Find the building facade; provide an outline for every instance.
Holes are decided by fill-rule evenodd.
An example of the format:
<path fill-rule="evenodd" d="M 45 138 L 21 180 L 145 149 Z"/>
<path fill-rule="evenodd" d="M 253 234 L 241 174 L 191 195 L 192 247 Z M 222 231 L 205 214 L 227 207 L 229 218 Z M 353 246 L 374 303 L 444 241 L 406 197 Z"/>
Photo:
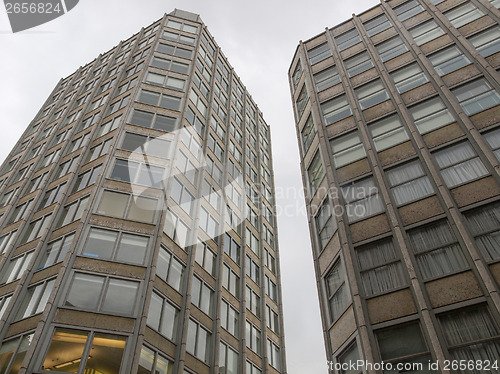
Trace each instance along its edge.
<path fill-rule="evenodd" d="M 175 10 L 60 81 L 0 169 L 0 372 L 5 373 L 210 373 L 239 374 L 286 373 L 270 132 L 258 108 L 197 14 Z"/>
<path fill-rule="evenodd" d="M 497 373 L 500 356 L 500 240 L 500 73 L 500 2 L 496 0 L 392 0 L 386 1 L 304 42 L 300 42 L 288 71 L 300 151 L 303 177 L 327 354 L 332 370 L 357 359 L 372 363 L 389 363 L 384 372 L 403 372 L 398 363 L 410 363 L 404 372 L 427 373 L 479 373 L 490 360 L 487 372 Z M 340 372 L 381 373 L 381 367 L 367 365 Z M 472 366 L 459 368 L 460 359 Z M 440 360 L 439 367 L 427 365 Z"/>

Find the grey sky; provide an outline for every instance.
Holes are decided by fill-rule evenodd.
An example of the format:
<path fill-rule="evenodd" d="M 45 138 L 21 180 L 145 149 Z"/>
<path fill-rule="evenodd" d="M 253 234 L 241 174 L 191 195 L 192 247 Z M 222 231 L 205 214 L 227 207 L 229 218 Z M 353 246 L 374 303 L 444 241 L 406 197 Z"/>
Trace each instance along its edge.
<path fill-rule="evenodd" d="M 278 195 L 278 211 L 284 211 L 278 216 L 288 373 L 293 374 L 326 373 L 326 359 L 311 252 L 309 231 L 307 226 L 299 165 L 298 148 L 287 76 L 288 69 L 299 40 L 306 40 L 339 23 L 377 4 L 376 0 L 358 0 L 354 2 L 313 0 L 303 1 L 276 0 L 272 1 L 202 0 L 140 0 L 80 0 L 79 4 L 68 14 L 49 23 L 21 33 L 12 34 L 4 7 L 0 8 L 0 43 L 2 54 L 0 61 L 0 164 L 4 160 L 24 130 L 36 114 L 58 81 L 117 44 L 176 8 L 199 14 L 227 58 L 261 110 L 271 128 L 275 178 Z"/>

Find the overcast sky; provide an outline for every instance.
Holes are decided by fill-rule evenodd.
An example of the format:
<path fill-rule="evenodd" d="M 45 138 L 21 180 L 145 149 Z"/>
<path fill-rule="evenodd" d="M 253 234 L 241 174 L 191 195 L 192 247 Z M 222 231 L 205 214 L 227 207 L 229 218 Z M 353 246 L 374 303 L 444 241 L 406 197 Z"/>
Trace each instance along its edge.
<path fill-rule="evenodd" d="M 299 40 L 306 40 L 343 21 L 377 4 L 376 0 L 338 1 L 309 0 L 305 1 L 275 0 L 268 1 L 218 0 L 105 0 L 80 0 L 79 4 L 67 14 L 49 23 L 24 32 L 12 34 L 4 7 L 0 8 L 0 44 L 2 56 L 0 60 L 0 162 L 1 164 L 60 79 L 70 74 L 117 44 L 176 8 L 199 14 L 234 69 L 263 113 L 271 129 L 276 186 L 278 190 L 298 191 L 302 189 L 297 141 L 287 76 L 288 69 Z M 278 219 L 285 325 L 286 347 L 288 372 L 292 374 L 327 373 L 326 360 L 309 236 L 303 198 L 293 193 L 278 195 L 278 211 L 287 208 L 288 214 L 281 214 Z"/>

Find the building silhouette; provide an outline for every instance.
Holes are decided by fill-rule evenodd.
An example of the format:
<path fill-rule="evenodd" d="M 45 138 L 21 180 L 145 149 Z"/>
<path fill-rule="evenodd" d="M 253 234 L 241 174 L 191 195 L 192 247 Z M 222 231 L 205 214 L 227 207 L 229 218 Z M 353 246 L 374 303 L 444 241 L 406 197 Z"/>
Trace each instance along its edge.
<path fill-rule="evenodd" d="M 237 374 L 286 373 L 278 247 L 277 242 L 270 132 L 258 108 L 197 14 L 175 10 L 60 81 L 0 169 L 0 373 L 212 373 Z"/>
<path fill-rule="evenodd" d="M 487 371 L 497 373 L 500 354 L 499 284 L 500 280 L 500 126 L 500 2 L 483 0 L 460 1 L 448 0 L 390 0 L 380 4 L 299 44 L 288 72 L 300 149 L 303 182 L 307 192 L 306 200 L 325 341 L 330 368 L 338 368 L 345 373 L 400 373 L 397 363 L 421 363 L 423 367 L 413 366 L 413 373 L 480 373 L 480 364 L 464 367 L 444 367 L 445 360 L 492 362 Z M 364 365 L 349 369 L 345 364 L 360 359 L 372 364 L 383 362 L 394 365 L 392 369 Z M 441 364 L 437 370 L 427 364 L 438 360 Z"/>

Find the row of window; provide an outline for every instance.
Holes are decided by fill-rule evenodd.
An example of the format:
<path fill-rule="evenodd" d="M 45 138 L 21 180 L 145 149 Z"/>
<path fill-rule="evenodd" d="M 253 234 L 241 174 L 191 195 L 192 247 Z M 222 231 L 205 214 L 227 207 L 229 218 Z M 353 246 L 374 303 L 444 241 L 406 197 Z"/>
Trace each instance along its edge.
<path fill-rule="evenodd" d="M 484 304 L 480 304 L 472 307 L 458 309 L 450 312 L 441 313 L 437 315 L 440 328 L 443 332 L 445 343 L 452 360 L 467 362 L 495 362 L 500 350 L 500 330 Z M 379 329 L 374 331 L 375 337 L 382 360 L 386 363 L 394 364 L 403 362 L 409 365 L 414 365 L 412 371 L 419 372 L 428 372 L 428 363 L 432 361 L 430 351 L 418 320 L 409 323 Z M 357 361 L 361 357 L 355 340 L 336 357 L 337 362 L 346 366 Z M 476 371 L 471 366 L 464 369 L 455 370 L 458 373 L 467 373 Z M 492 368 L 492 372 L 497 370 Z"/>

